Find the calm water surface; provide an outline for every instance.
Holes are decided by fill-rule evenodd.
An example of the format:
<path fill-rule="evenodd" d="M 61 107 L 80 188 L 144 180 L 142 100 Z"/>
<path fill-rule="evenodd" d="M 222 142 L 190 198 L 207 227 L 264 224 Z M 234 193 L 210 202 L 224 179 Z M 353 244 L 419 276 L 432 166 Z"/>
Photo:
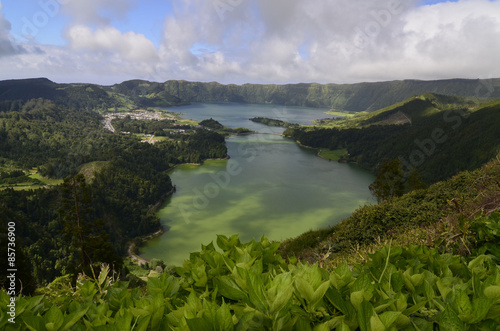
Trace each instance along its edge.
<path fill-rule="evenodd" d="M 243 136 L 236 136 L 226 139 L 230 160 L 206 161 L 202 166 L 184 165 L 177 167 L 170 175 L 178 191 L 167 200 L 158 214 L 166 231 L 164 235 L 150 242 L 142 250 L 141 255 L 146 258 L 159 258 L 170 264 L 179 265 L 189 257 L 189 253 L 200 249 L 200 245 L 215 241 L 217 234 L 231 235 L 239 232 L 242 241 L 257 239 L 264 235 L 273 240 L 281 240 L 299 235 L 306 231 L 333 225 L 353 212 L 359 206 L 372 201 L 368 186 L 374 179 L 372 175 L 354 166 L 327 161 L 315 156 L 315 151 L 301 147 L 291 140 L 272 134 L 254 134 Z M 270 127 L 248 121 L 250 117 L 265 116 L 307 125 L 311 120 L 328 117 L 323 110 L 302 108 L 274 108 L 269 106 L 243 105 L 196 105 L 174 109 L 188 114 L 184 117 L 199 120 L 212 117 L 228 127 L 247 127 L 260 132 L 280 133 L 283 129 Z M 282 116 L 274 116 L 273 110 L 279 111 Z"/>

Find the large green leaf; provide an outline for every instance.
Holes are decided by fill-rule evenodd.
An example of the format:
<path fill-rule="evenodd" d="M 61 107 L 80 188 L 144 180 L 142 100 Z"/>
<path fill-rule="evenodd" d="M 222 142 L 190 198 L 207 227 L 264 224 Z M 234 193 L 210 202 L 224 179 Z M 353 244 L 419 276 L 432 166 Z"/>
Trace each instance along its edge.
<path fill-rule="evenodd" d="M 131 330 L 132 325 L 133 315 L 130 311 L 122 309 L 120 309 L 120 311 L 116 314 L 115 318 L 115 322 L 114 324 L 116 328 L 117 329 L 125 331 Z"/>
<path fill-rule="evenodd" d="M 49 310 L 44 316 L 45 324 L 46 329 L 50 331 L 57 330 L 63 325 L 64 319 L 63 313 L 61 311 L 56 305 L 53 305 Z"/>
<path fill-rule="evenodd" d="M 347 264 L 348 263 L 344 263 L 334 269 L 330 276 L 330 281 L 334 287 L 335 286 L 338 290 L 340 290 L 350 282 L 352 278 L 352 272 Z"/>
<path fill-rule="evenodd" d="M 265 296 L 263 289 L 264 285 L 263 283 L 262 276 L 259 274 L 252 273 L 248 273 L 247 278 L 248 291 L 248 295 L 249 299 L 253 306 L 259 310 L 264 313 L 268 313 L 269 309 L 269 303 Z"/>
<path fill-rule="evenodd" d="M 351 330 L 347 324 L 343 322 L 336 328 L 336 331 L 351 331 Z"/>
<path fill-rule="evenodd" d="M 465 330 L 465 326 L 451 306 L 447 305 L 444 310 L 441 314 L 439 320 L 439 325 L 442 330 L 451 331 L 460 331 Z"/>
<path fill-rule="evenodd" d="M 62 329 L 68 329 L 72 327 L 74 325 L 86 314 L 89 309 L 88 305 L 87 307 L 83 308 L 83 307 L 65 316 L 64 321 L 64 325 L 63 323 Z"/>
<path fill-rule="evenodd" d="M 385 327 L 385 328 L 389 329 L 403 313 L 400 312 L 387 311 L 379 315 L 379 317 Z"/>
<path fill-rule="evenodd" d="M 496 285 L 491 285 L 493 286 L 489 286 L 484 289 L 484 294 L 487 298 L 492 299 L 496 299 L 500 298 L 500 286 Z"/>
<path fill-rule="evenodd" d="M 233 330 L 234 324 L 233 326 L 233 321 L 231 313 L 228 306 L 223 302 L 220 308 L 217 310 L 216 315 L 216 320 L 218 324 L 217 330 L 225 331 L 226 330 Z"/>
<path fill-rule="evenodd" d="M 349 315 L 348 307 L 346 302 L 339 292 L 335 287 L 330 287 L 326 293 L 326 297 L 330 302 L 332 304 L 343 314 L 345 315 Z"/>
<path fill-rule="evenodd" d="M 313 308 L 318 304 L 319 304 L 325 295 L 326 291 L 329 289 L 330 285 L 330 281 L 328 280 L 323 283 L 314 291 L 311 302 L 310 303 L 311 308 Z"/>
<path fill-rule="evenodd" d="M 488 313 L 494 302 L 492 299 L 484 298 L 475 298 L 472 303 L 472 313 L 474 317 L 470 322 L 468 322 L 472 324 L 477 323 L 485 318 Z"/>
<path fill-rule="evenodd" d="M 29 313 L 23 314 L 21 318 L 25 325 L 27 330 L 34 331 L 42 331 L 46 330 L 45 325 L 44 319 L 42 317 L 33 315 L 30 311 Z M 20 321 L 16 319 L 16 323 L 20 323 Z"/>
<path fill-rule="evenodd" d="M 306 299 L 304 300 L 308 303 L 312 302 L 314 295 L 315 292 L 312 285 L 300 276 L 295 277 L 295 286 L 301 298 Z"/>
<path fill-rule="evenodd" d="M 270 313 L 274 315 L 281 311 L 287 304 L 289 304 L 293 294 L 293 287 L 291 284 L 286 287 L 281 287 L 279 292 L 278 293 L 271 302 L 270 305 Z"/>
<path fill-rule="evenodd" d="M 248 297 L 246 293 L 238 286 L 233 278 L 228 276 L 222 276 L 222 277 L 214 279 L 214 283 L 217 288 L 218 292 L 223 296 L 229 299 L 237 301 L 242 299 L 244 302 L 248 302 Z"/>
<path fill-rule="evenodd" d="M 210 331 L 208 330 L 213 330 L 213 327 L 202 318 L 194 318 L 192 319 L 186 319 L 187 324 L 189 328 L 189 330 L 194 331 L 198 331 L 205 330 Z"/>

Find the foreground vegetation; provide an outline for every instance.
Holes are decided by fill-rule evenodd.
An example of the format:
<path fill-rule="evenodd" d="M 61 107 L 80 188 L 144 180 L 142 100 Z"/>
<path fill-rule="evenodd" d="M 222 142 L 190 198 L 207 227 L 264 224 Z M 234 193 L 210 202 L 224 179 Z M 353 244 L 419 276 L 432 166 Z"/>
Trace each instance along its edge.
<path fill-rule="evenodd" d="M 367 263 L 351 265 L 343 264 L 329 272 L 315 265 L 304 264 L 292 259 L 286 261 L 276 252 L 280 243 L 271 243 L 264 237 L 258 242 L 241 243 L 236 236 L 218 236 L 217 243 L 222 252 L 216 251 L 213 243 L 203 247 L 201 251 L 192 254 L 189 260 L 170 274 L 164 271 L 159 278 L 149 278 L 143 290 L 130 288 L 128 282 L 115 281 L 108 267 L 102 267 L 99 274 L 79 277 L 74 288 L 64 276 L 38 292 L 38 296 L 17 298 L 15 318 L 8 316 L 9 295 L 0 291 L 1 310 L 0 327 L 6 330 L 82 330 L 87 329 L 110 330 L 289 330 L 447 330 L 494 330 L 500 322 L 500 275 L 499 271 L 500 213 L 494 213 L 488 218 L 480 218 L 470 222 L 477 242 L 468 257 L 440 253 L 424 246 L 412 246 L 405 248 L 387 245 L 372 255 Z"/>

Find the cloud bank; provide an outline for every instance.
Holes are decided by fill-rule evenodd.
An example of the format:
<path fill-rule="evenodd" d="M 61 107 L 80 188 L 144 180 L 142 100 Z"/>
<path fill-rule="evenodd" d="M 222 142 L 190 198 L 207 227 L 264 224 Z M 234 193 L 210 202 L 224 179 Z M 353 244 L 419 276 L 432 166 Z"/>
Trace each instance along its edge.
<path fill-rule="evenodd" d="M 171 79 L 218 81 L 225 83 L 293 83 L 297 82 L 346 83 L 400 79 L 487 78 L 500 77 L 500 42 L 500 1 L 464 0 L 420 6 L 418 1 L 389 0 L 355 1 L 343 0 L 187 0 L 173 2 L 173 11 L 166 12 L 161 34 L 161 42 L 157 46 L 143 34 L 132 31 L 121 31 L 112 24 L 132 13 L 137 1 L 94 0 L 83 2 L 72 0 L 58 0 L 61 4 L 59 14 L 71 18 L 63 33 L 68 45 L 58 46 L 14 43 L 9 35 L 10 25 L 0 10 L 0 79 L 45 76 L 58 81 L 85 81 L 108 84 L 135 78 L 163 81 Z"/>

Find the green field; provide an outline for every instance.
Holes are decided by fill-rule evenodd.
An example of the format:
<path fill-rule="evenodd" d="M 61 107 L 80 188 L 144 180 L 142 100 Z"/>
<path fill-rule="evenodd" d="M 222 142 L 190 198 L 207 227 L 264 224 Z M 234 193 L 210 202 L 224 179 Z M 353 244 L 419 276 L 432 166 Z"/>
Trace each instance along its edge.
<path fill-rule="evenodd" d="M 35 172 L 28 177 L 38 180 L 46 185 L 58 185 L 62 183 L 64 181 L 61 179 L 50 179 L 42 177 L 39 173 Z"/>
<path fill-rule="evenodd" d="M 8 188 L 12 188 L 15 190 L 25 190 L 36 189 L 41 188 L 48 185 L 52 186 L 53 185 L 59 185 L 63 181 L 58 179 L 48 179 L 43 177 L 35 171 L 35 170 L 31 170 L 36 172 L 29 175 L 25 176 L 19 178 L 19 181 L 15 182 L 5 183 L 0 184 L 0 190 Z M 12 170 L 17 170 L 15 169 L 9 169 Z"/>
<path fill-rule="evenodd" d="M 326 149 L 322 149 L 318 152 L 318 156 L 325 159 L 333 161 L 339 161 L 342 155 L 346 154 L 348 150 L 344 149 L 332 150 Z"/>
<path fill-rule="evenodd" d="M 336 116 L 340 116 L 346 118 L 348 118 L 356 116 L 359 113 L 350 112 L 346 111 L 342 111 L 330 110 L 331 111 L 327 111 L 326 114 Z"/>
<path fill-rule="evenodd" d="M 153 140 L 158 141 L 165 141 L 170 140 L 170 138 L 165 136 L 154 136 Z"/>
<path fill-rule="evenodd" d="M 0 184 L 0 190 L 2 190 L 8 188 L 12 188 L 17 191 L 26 190 L 36 189 L 44 187 L 46 185 L 41 184 L 38 182 L 21 182 L 23 183 L 7 184 Z"/>

